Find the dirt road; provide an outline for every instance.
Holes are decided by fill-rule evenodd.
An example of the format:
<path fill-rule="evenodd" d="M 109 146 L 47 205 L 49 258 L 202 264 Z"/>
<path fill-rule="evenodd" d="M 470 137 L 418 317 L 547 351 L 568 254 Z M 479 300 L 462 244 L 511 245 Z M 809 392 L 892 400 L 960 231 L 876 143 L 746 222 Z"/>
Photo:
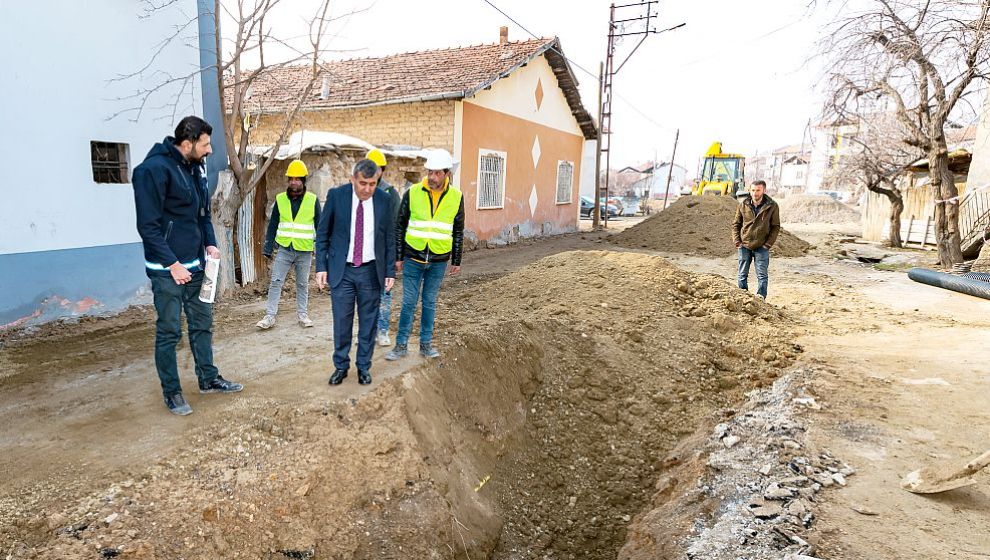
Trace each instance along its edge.
<path fill-rule="evenodd" d="M 835 493 L 824 505 L 817 530 L 821 539 L 818 557 L 842 559 L 990 558 L 990 535 L 976 528 L 990 524 L 990 473 L 980 474 L 978 485 L 940 495 L 918 496 L 899 489 L 900 477 L 936 459 L 967 459 L 990 448 L 990 411 L 986 408 L 990 391 L 990 364 L 986 361 L 990 312 L 989 301 L 913 283 L 902 273 L 877 271 L 866 265 L 845 261 L 823 262 L 820 257 L 772 260 L 771 301 L 785 309 L 796 311 L 804 320 L 804 334 L 797 340 L 806 348 L 805 358 L 825 366 L 825 372 L 812 384 L 817 398 L 827 406 L 815 416 L 808 437 L 813 446 L 826 449 L 854 464 L 858 471 L 845 490 Z M 674 262 L 687 269 L 725 274 L 729 264 L 672 255 Z M 805 238 L 822 240 L 823 227 L 790 227 Z"/>
<path fill-rule="evenodd" d="M 990 385 L 990 367 L 984 359 L 990 302 L 911 283 L 902 273 L 878 271 L 864 265 L 834 260 L 828 250 L 793 259 L 773 260 L 770 302 L 794 323 L 805 361 L 825 371 L 811 385 L 824 408 L 813 415 L 808 435 L 810 442 L 847 459 L 858 471 L 843 491 L 829 494 L 817 521 L 818 555 L 823 558 L 990 558 L 990 537 L 976 529 L 990 523 L 990 476 L 983 474 L 979 485 L 934 498 L 914 496 L 896 488 L 900 476 L 936 457 L 965 457 L 988 448 L 986 396 Z M 337 388 L 328 388 L 330 341 L 328 297 L 312 297 L 317 328 L 303 331 L 291 323 L 260 333 L 253 326 L 264 308 L 261 300 L 225 305 L 217 313 L 216 355 L 223 374 L 248 386 L 236 397 L 196 394 L 189 351 L 180 352 L 180 368 L 194 414 L 186 419 L 168 416 L 161 402 L 152 360 L 153 333 L 148 310 L 135 310 L 115 319 L 86 322 L 71 329 L 43 329 L 32 337 L 5 342 L 0 361 L 0 523 L 20 528 L 2 535 L 31 535 L 39 543 L 75 520 L 57 513 L 118 481 L 153 480 L 147 472 L 210 448 L 213 440 L 239 449 L 249 443 L 231 440 L 224 424 L 295 413 L 327 416 L 326 407 L 350 402 L 357 412 L 339 414 L 343 426 L 370 425 L 368 418 L 391 418 L 388 381 L 422 365 L 416 358 L 387 364 L 378 352 L 374 367 L 376 383 L 367 389 L 349 381 Z M 486 284 L 545 256 L 577 249 L 629 250 L 609 245 L 599 234 L 583 233 L 499 249 L 474 252 L 465 257 L 465 274 L 448 282 L 441 304 L 467 299 Z M 732 277 L 733 260 L 662 254 L 686 270 Z M 399 431 L 370 446 L 368 465 L 409 449 L 411 435 Z M 0 540 L 0 552 L 26 559 L 26 543 Z M 411 481 L 430 480 L 403 454 L 392 461 L 407 467 Z M 390 487 L 382 494 L 354 499 L 373 506 L 402 493 Z M 825 241 L 827 231 L 790 228 L 812 243 Z M 435 495 L 415 494 L 417 512 Z M 301 439 L 322 444 L 318 432 Z M 459 528 L 445 528 L 454 543 Z M 126 557 L 142 557 L 140 546 Z M 292 311 L 292 300 L 283 300 L 284 309 Z M 365 467 L 340 465 L 357 473 Z M 213 516 L 205 505 L 203 520 Z M 266 424 L 265 435 L 278 431 Z"/>

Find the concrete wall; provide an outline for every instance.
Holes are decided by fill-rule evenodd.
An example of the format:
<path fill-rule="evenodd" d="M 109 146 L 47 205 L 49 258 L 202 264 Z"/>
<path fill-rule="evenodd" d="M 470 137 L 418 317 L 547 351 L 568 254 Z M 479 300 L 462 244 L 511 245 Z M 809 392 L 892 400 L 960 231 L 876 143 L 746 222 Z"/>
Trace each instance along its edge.
<path fill-rule="evenodd" d="M 289 133 L 305 129 L 337 132 L 356 137 L 376 145 L 397 144 L 425 147 L 439 147 L 454 151 L 454 101 L 434 101 L 387 105 L 350 109 L 308 111 L 298 114 Z M 258 118 L 256 127 L 251 131 L 251 144 L 273 144 L 285 123 L 284 117 L 276 115 L 266 115 Z"/>
<path fill-rule="evenodd" d="M 6 86 L 0 89 L 0 119 L 6 131 L 0 138 L 0 153 L 5 154 L 0 170 L 0 192 L 7 203 L 0 206 L 0 325 L 25 324 L 63 316 L 117 311 L 141 296 L 147 283 L 135 225 L 132 185 L 94 183 L 91 166 L 90 141 L 120 142 L 129 144 L 129 171 L 140 162 L 153 143 L 161 141 L 187 113 L 202 114 L 199 77 L 200 50 L 185 43 L 198 40 L 195 22 L 182 41 L 165 49 L 144 76 L 114 83 L 110 79 L 137 71 L 148 63 L 157 45 L 197 12 L 197 0 L 182 0 L 147 18 L 139 18 L 144 5 L 110 0 L 95 0 L 83 3 L 0 2 L 0 53 Z M 140 100 L 117 100 L 159 83 L 161 73 L 193 76 L 180 97 L 180 84 L 165 88 L 140 118 L 132 112 L 109 120 L 114 113 L 136 107 Z M 178 97 L 177 116 L 151 108 Z M 40 36 L 36 22 L 44 22 L 45 32 Z M 72 38 L 70 44 L 50 37 Z"/>

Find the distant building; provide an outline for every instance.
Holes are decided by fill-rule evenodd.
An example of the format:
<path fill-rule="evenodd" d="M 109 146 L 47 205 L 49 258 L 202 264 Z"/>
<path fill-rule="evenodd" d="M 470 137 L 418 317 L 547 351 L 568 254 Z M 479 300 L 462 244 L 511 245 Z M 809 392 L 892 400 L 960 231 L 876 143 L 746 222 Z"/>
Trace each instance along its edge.
<path fill-rule="evenodd" d="M 666 194 L 671 200 L 678 197 L 687 180 L 687 170 L 682 166 L 668 162 L 661 162 L 654 167 L 650 165 L 646 165 L 647 172 L 637 181 L 631 185 L 632 194 L 639 197 L 662 200 Z M 669 194 L 667 191 L 668 174 L 670 178 Z M 652 167 L 652 173 L 649 172 Z"/>
<path fill-rule="evenodd" d="M 841 190 L 851 191 L 855 190 L 855 185 L 837 183 L 836 172 L 839 168 L 839 162 L 844 158 L 860 152 L 862 147 L 855 142 L 859 127 L 857 123 L 841 122 L 823 122 L 813 127 L 812 135 L 812 146 L 808 172 L 807 192 L 812 193 L 822 190 Z"/>
<path fill-rule="evenodd" d="M 805 189 L 808 178 L 808 166 L 810 159 L 810 145 L 806 147 L 801 144 L 794 144 L 779 148 L 773 151 L 769 159 L 768 184 L 775 192 L 780 193 L 800 192 Z"/>
<path fill-rule="evenodd" d="M 773 186 L 770 177 L 772 154 L 760 154 L 758 151 L 756 154 L 746 157 L 745 176 L 747 185 L 756 180 L 763 180 L 767 182 L 769 191 L 772 192 Z"/>
<path fill-rule="evenodd" d="M 776 182 L 780 191 L 785 192 L 798 192 L 803 191 L 808 178 L 809 161 L 805 155 L 792 155 L 782 162 L 780 168 L 780 174 Z"/>

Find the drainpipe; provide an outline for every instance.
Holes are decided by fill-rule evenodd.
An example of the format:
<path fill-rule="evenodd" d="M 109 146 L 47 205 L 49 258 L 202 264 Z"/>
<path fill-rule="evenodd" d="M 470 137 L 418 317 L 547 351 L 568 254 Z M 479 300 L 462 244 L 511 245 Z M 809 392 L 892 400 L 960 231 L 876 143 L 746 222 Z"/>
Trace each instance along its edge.
<path fill-rule="evenodd" d="M 217 73 L 218 62 L 216 34 L 220 28 L 214 12 L 215 4 L 213 0 L 197 0 L 200 62 L 201 70 L 200 74 L 203 108 L 203 118 L 213 126 L 214 132 L 211 136 L 213 151 L 206 164 L 209 189 L 212 194 L 217 185 L 219 172 L 228 168 L 228 164 L 223 122 L 223 115 Z"/>

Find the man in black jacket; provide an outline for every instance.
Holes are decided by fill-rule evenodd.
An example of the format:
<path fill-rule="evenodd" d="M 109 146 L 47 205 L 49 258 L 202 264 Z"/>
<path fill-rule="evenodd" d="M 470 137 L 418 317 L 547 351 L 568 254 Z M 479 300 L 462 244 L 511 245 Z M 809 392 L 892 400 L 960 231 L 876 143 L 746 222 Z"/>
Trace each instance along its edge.
<path fill-rule="evenodd" d="M 190 343 L 201 393 L 239 392 L 244 386 L 222 379 L 213 361 L 212 338 L 212 306 L 199 300 L 198 295 L 203 281 L 206 255 L 216 258 L 220 256 L 211 220 L 209 194 L 203 164 L 205 159 L 212 151 L 210 139 L 212 127 L 199 117 L 189 116 L 181 120 L 175 130 L 175 135 L 154 146 L 140 165 L 135 168 L 132 181 L 134 190 L 138 231 L 143 241 L 146 272 L 151 281 L 157 315 L 155 349 L 155 362 L 166 405 L 173 414 L 186 415 L 193 411 L 182 395 L 177 368 L 175 348 L 181 337 L 181 312 L 185 311 Z"/>
<path fill-rule="evenodd" d="M 452 156 L 445 150 L 433 150 L 426 160 L 427 177 L 407 190 L 402 199 L 395 228 L 397 253 L 396 269 L 403 272 L 403 297 L 401 314 L 394 349 L 386 355 L 386 360 L 398 360 L 408 354 L 408 344 L 416 307 L 422 294 L 420 337 L 420 354 L 428 358 L 440 357 L 440 353 L 432 343 L 437 300 L 440 287 L 449 263 L 449 275 L 460 273 L 463 244 L 464 214 L 463 198 L 459 189 L 451 183 Z"/>

